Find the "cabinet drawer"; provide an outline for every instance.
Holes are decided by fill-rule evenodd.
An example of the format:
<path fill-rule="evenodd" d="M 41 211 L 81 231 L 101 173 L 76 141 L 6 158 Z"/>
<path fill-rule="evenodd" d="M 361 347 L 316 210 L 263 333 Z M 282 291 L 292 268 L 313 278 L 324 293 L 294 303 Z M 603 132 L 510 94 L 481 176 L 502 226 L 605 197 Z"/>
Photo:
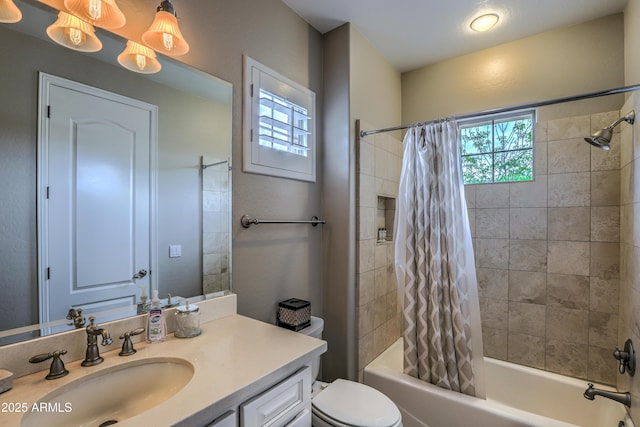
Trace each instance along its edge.
<path fill-rule="evenodd" d="M 284 426 L 293 419 L 305 409 L 311 410 L 311 370 L 308 366 L 261 394 L 254 397 L 240 406 L 241 422 L 241 427 L 279 427 Z"/>

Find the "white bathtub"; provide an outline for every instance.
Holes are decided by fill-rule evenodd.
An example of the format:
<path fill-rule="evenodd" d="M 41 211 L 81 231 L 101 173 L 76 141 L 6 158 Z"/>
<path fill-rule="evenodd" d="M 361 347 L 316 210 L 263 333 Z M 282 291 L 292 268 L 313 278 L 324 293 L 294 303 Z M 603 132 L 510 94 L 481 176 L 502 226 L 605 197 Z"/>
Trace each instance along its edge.
<path fill-rule="evenodd" d="M 587 386 L 587 381 L 572 378 L 485 357 L 487 391 L 487 401 L 442 389 L 402 373 L 402 362 L 403 344 L 401 338 L 364 369 L 364 383 L 381 391 L 394 401 L 401 411 L 404 427 L 457 427 L 468 426 L 493 427 L 617 427 L 620 420 L 625 420 L 625 427 L 634 427 L 623 404 L 598 396 L 593 402 L 584 398 L 583 393 Z M 611 387 L 596 385 L 596 387 L 612 391 Z"/>

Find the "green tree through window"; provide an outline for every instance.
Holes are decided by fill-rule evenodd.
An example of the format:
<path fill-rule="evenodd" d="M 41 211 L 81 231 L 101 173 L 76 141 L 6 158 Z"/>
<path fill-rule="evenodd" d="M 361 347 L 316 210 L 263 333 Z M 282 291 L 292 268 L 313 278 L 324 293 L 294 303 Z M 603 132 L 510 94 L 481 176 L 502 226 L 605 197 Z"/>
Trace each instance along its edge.
<path fill-rule="evenodd" d="M 460 134 L 462 150 L 462 163 L 464 180 L 465 184 L 524 181 L 533 180 L 533 135 L 534 111 L 526 111 L 507 116 L 503 115 L 485 119 L 473 119 L 460 122 Z"/>

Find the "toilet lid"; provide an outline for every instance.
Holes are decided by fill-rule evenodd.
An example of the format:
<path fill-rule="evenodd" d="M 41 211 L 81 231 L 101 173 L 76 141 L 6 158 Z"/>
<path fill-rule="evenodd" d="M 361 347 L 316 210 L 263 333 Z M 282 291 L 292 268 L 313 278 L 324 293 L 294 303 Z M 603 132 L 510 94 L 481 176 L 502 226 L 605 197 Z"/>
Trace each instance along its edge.
<path fill-rule="evenodd" d="M 397 423 L 401 415 L 395 404 L 381 392 L 366 385 L 341 379 L 337 379 L 315 397 L 312 402 L 313 407 L 333 419 L 343 424 L 360 427 L 389 427 Z"/>

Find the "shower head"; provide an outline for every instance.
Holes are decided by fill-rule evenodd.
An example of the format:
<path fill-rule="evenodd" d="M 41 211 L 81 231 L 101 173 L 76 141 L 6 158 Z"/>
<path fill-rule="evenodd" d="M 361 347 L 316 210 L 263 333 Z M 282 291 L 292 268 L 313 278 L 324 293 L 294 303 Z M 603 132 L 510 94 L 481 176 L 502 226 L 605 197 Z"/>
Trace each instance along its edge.
<path fill-rule="evenodd" d="M 613 123 L 607 127 L 599 130 L 589 137 L 584 138 L 586 142 L 590 143 L 592 145 L 607 151 L 610 150 L 610 143 L 612 136 L 614 128 L 619 124 L 624 121 L 630 124 L 633 124 L 635 120 L 635 111 L 633 110 L 623 117 L 620 118 Z"/>

